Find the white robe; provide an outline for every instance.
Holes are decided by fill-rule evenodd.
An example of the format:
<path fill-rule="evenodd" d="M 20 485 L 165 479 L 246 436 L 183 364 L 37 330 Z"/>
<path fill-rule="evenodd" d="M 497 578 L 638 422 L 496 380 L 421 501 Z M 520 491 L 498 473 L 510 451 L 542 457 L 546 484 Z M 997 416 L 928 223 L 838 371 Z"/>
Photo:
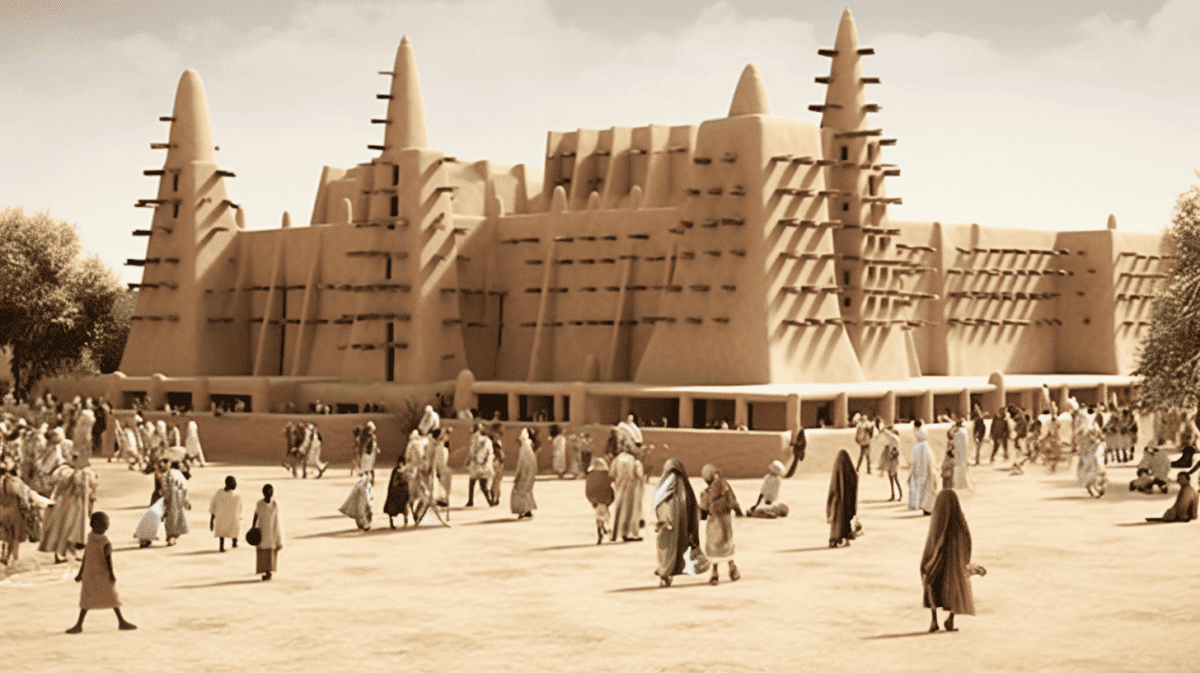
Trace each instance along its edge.
<path fill-rule="evenodd" d="M 955 456 L 954 465 L 953 486 L 954 490 L 974 490 L 974 485 L 969 475 L 968 468 L 968 454 L 970 443 L 970 436 L 964 425 L 958 429 L 953 438 L 953 443 Z"/>
<path fill-rule="evenodd" d="M 201 466 L 206 465 L 206 460 L 198 435 L 198 427 L 196 421 L 188 421 L 185 443 L 186 447 L 186 455 L 190 458 L 197 459 Z"/>
<path fill-rule="evenodd" d="M 214 537 L 238 539 L 240 532 L 243 507 L 241 495 L 235 491 L 221 489 L 216 492 L 210 504 L 210 514 L 215 517 L 213 532 Z"/>
<path fill-rule="evenodd" d="M 910 462 L 908 508 L 912 510 L 920 509 L 932 513 L 936 500 L 936 485 L 934 471 L 934 456 L 928 443 L 926 433 L 922 430 L 918 430 Z"/>
<path fill-rule="evenodd" d="M 257 547 L 261 549 L 283 549 L 283 530 L 277 500 L 273 499 L 269 504 L 264 500 L 257 501 L 255 513 L 256 525 L 262 537 Z"/>

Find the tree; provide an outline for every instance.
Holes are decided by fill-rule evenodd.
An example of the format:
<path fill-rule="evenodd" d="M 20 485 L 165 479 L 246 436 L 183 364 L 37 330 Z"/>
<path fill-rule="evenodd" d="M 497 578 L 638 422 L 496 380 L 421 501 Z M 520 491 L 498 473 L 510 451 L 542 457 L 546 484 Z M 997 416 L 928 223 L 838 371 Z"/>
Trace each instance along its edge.
<path fill-rule="evenodd" d="M 129 289 L 119 291 L 110 314 L 103 323 L 97 338 L 91 347 L 93 359 L 100 373 L 106 374 L 114 372 L 119 368 L 131 327 L 131 319 L 136 309 L 138 295 L 136 290 Z"/>
<path fill-rule="evenodd" d="M 80 240 L 74 225 L 42 213 L 27 215 L 19 207 L 0 210 L 0 345 L 9 345 L 12 351 L 11 367 L 17 396 L 25 399 L 39 380 L 80 366 L 90 350 L 114 324 L 113 306 L 122 289 L 114 272 L 93 255 L 82 257 Z"/>
<path fill-rule="evenodd" d="M 1200 401 L 1200 289 L 1200 188 L 1194 186 L 1179 197 L 1168 237 L 1175 245 L 1177 257 L 1169 278 L 1166 292 L 1154 305 L 1149 333 L 1142 343 L 1138 355 L 1138 365 L 1133 374 L 1142 377 L 1142 403 L 1150 409 L 1195 409 Z"/>

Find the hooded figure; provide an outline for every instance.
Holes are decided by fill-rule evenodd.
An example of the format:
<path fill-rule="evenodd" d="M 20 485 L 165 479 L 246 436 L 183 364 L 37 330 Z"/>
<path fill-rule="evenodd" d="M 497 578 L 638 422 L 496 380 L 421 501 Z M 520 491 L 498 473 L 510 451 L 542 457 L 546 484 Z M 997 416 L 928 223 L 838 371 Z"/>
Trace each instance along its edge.
<path fill-rule="evenodd" d="M 954 614 L 974 615 L 973 593 L 969 580 L 968 565 L 971 559 L 972 543 L 969 529 L 955 491 L 947 489 L 941 492 L 936 501 L 920 566 L 924 595 L 924 606 L 932 610 L 933 620 L 929 631 L 938 631 L 936 609 L 940 607 L 951 613 L 945 624 L 947 630 L 956 630 L 953 624 Z"/>
<path fill-rule="evenodd" d="M 682 463 L 676 458 L 670 458 L 664 465 L 662 475 L 654 491 L 652 505 L 657 517 L 657 545 L 658 567 L 655 572 L 660 578 L 660 586 L 670 586 L 673 576 L 685 573 L 692 574 L 706 572 L 709 563 L 699 553 L 699 534 L 697 502 Z"/>
<path fill-rule="evenodd" d="M 607 463 L 604 458 L 597 456 L 592 458 L 585 484 L 585 495 L 595 514 L 598 538 L 597 544 L 601 543 L 607 531 L 609 515 L 609 507 L 614 501 L 613 479 L 609 473 Z"/>
<path fill-rule="evenodd" d="M 923 428 L 918 428 L 914 431 L 915 441 L 910 462 L 908 509 L 913 510 L 922 510 L 927 514 L 931 513 L 935 504 L 936 494 L 934 478 L 934 460 L 932 451 L 928 443 L 927 436 Z"/>
<path fill-rule="evenodd" d="M 391 528 L 395 528 L 393 518 L 398 515 L 403 515 L 405 524 L 407 527 L 407 507 L 409 498 L 408 481 L 405 472 L 405 457 L 402 453 L 398 458 L 396 466 L 392 470 L 385 502 L 383 509 L 384 513 L 388 515 Z"/>
<path fill-rule="evenodd" d="M 968 431 L 965 426 L 960 424 L 956 428 L 951 439 L 954 453 L 952 484 L 954 489 L 974 491 L 974 485 L 969 475 L 968 465 L 969 443 Z"/>
<path fill-rule="evenodd" d="M 852 523 L 856 514 L 858 478 L 854 465 L 846 451 L 842 449 L 835 460 L 827 500 L 827 520 L 830 525 L 830 547 L 849 545 L 849 541 L 856 536 Z"/>
<path fill-rule="evenodd" d="M 519 437 L 520 444 L 517 464 L 510 496 L 510 506 L 511 512 L 521 518 L 531 518 L 533 510 L 537 509 L 536 502 L 533 495 L 534 482 L 537 470 L 537 461 L 529 434 L 528 429 L 523 429 Z"/>
<path fill-rule="evenodd" d="M 185 442 L 187 459 L 196 460 L 200 466 L 206 466 L 206 461 L 205 457 L 198 434 L 198 425 L 194 420 L 190 420 L 187 425 Z"/>
<path fill-rule="evenodd" d="M 436 429 L 440 428 L 440 418 L 430 405 L 426 405 L 421 419 L 417 428 L 420 434 L 428 436 Z"/>

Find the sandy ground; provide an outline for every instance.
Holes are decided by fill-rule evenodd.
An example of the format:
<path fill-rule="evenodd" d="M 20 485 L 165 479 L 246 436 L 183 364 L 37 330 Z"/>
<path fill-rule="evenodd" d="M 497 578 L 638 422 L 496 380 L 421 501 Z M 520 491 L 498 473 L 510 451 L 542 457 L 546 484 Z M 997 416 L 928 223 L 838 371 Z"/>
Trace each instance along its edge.
<path fill-rule="evenodd" d="M 534 491 L 540 507 L 532 520 L 518 522 L 508 512 L 508 479 L 501 507 L 464 508 L 467 478 L 455 475 L 449 528 L 434 522 L 392 531 L 380 511 L 388 474 L 378 471 L 375 527 L 365 535 L 336 510 L 352 485 L 344 465 L 319 480 L 294 480 L 278 467 L 214 465 L 196 471 L 191 482 L 190 533 L 173 546 L 139 550 L 130 536 L 152 492 L 152 478 L 97 460 L 101 483 L 98 507 L 111 515 L 115 569 L 125 614 L 140 630 L 118 633 L 112 612 L 90 612 L 82 635 L 63 634 L 77 616 L 79 586 L 70 580 L 78 566 L 53 565 L 27 544 L 14 573 L 0 583 L 0 632 L 5 670 L 237 670 L 385 669 L 392 670 L 864 670 L 1198 670 L 1200 658 L 1193 654 L 1200 584 L 1194 563 L 1200 524 L 1144 525 L 1143 517 L 1160 515 L 1175 497 L 1127 492 L 1132 467 L 1109 468 L 1113 486 L 1102 500 L 1093 500 L 1073 481 L 1074 469 L 1051 476 L 1038 467 L 1017 478 L 989 465 L 972 470 L 978 489 L 961 497 L 974 540 L 974 557 L 989 573 L 973 580 L 978 615 L 958 618 L 959 633 L 925 634 L 930 614 L 922 607 L 918 567 L 929 519 L 888 501 L 887 482 L 875 475 L 861 477 L 859 507 L 866 534 L 847 548 L 828 549 L 824 507 L 828 476 L 805 474 L 784 482 L 783 497 L 793 509 L 786 520 L 735 519 L 740 581 L 709 586 L 706 577 L 680 577 L 672 588 L 658 589 L 652 531 L 643 542 L 598 545 L 581 481 L 540 478 Z M 249 517 L 264 482 L 274 483 L 287 537 L 276 577 L 264 583 L 253 573 L 254 553 L 244 545 L 220 555 L 207 528 L 208 502 L 227 474 L 237 475 Z M 732 482 L 744 506 L 755 502 L 758 480 Z"/>

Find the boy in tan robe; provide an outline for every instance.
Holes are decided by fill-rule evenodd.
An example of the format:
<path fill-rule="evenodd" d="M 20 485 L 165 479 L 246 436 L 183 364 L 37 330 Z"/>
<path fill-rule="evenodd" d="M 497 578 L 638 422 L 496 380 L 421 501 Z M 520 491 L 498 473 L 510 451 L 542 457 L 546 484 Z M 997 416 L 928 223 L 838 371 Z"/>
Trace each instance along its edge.
<path fill-rule="evenodd" d="M 113 609 L 118 619 L 119 630 L 136 630 L 136 626 L 125 619 L 120 610 L 121 604 L 115 588 L 116 581 L 111 558 L 112 546 L 105 533 L 109 527 L 109 518 L 105 512 L 95 512 L 90 519 L 92 531 L 89 535 L 81 565 L 75 581 L 81 583 L 80 613 L 76 624 L 65 632 L 69 634 L 81 633 L 84 619 L 89 609 Z"/>

